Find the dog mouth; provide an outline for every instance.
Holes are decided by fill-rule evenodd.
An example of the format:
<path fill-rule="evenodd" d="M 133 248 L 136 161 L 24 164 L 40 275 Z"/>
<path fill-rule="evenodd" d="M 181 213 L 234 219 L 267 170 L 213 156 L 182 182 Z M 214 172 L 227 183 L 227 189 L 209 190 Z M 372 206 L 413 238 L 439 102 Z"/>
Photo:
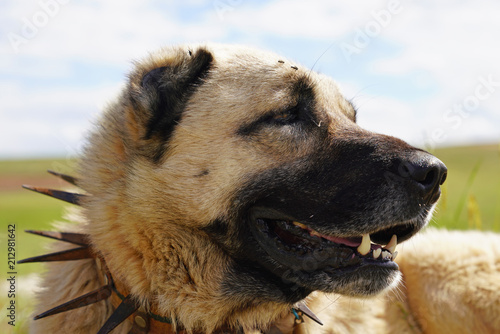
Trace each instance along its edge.
<path fill-rule="evenodd" d="M 418 220 L 413 220 L 374 229 L 368 232 L 362 232 L 358 235 L 346 235 L 324 232 L 324 227 L 313 228 L 318 224 L 296 220 L 275 210 L 260 207 L 251 209 L 250 217 L 250 230 L 256 242 L 262 251 L 256 261 L 286 282 L 294 283 L 312 290 L 321 290 L 327 292 L 336 292 L 349 295 L 372 295 L 394 284 L 399 276 L 399 267 L 394 261 L 398 254 L 396 249 L 398 244 L 414 235 L 424 224 Z"/>
<path fill-rule="evenodd" d="M 396 247 L 398 242 L 398 232 L 405 229 L 400 228 L 382 230 L 373 234 L 376 240 L 384 240 L 391 234 L 389 241 L 381 245 L 372 241 L 369 233 L 350 237 L 337 237 L 320 233 L 308 226 L 297 221 L 284 219 L 276 219 L 256 218 L 254 221 L 257 232 L 261 237 L 258 241 L 272 257 L 286 265 L 290 265 L 290 261 L 295 261 L 312 256 L 319 262 L 326 265 L 327 269 L 344 268 L 365 263 L 378 264 L 385 267 L 390 266 L 398 267 L 394 262 L 397 255 Z"/>
<path fill-rule="evenodd" d="M 388 243 L 384 246 L 372 242 L 369 234 L 367 233 L 360 236 L 348 237 L 336 237 L 322 234 L 304 224 L 296 221 L 286 220 L 257 219 L 256 222 L 260 231 L 267 234 L 269 238 L 274 239 L 276 247 L 280 248 L 286 252 L 292 252 L 304 255 L 317 250 L 325 248 L 341 248 L 350 249 L 352 252 L 351 260 L 355 257 L 363 259 L 371 259 L 379 261 L 392 261 L 396 258 L 397 254 L 396 248 L 397 244 L 397 234 L 392 234 Z M 391 234 L 390 230 L 377 232 L 380 234 Z"/>

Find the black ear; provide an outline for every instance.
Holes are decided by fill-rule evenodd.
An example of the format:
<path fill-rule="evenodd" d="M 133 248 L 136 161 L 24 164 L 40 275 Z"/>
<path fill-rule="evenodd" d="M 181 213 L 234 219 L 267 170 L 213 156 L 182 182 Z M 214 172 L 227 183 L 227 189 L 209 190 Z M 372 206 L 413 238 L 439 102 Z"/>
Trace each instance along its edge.
<path fill-rule="evenodd" d="M 197 88 L 207 76 L 213 61 L 213 55 L 206 50 L 200 49 L 193 53 L 191 51 L 187 52 L 174 64 L 156 68 L 143 75 L 140 85 L 141 97 L 139 102 L 146 111 L 147 117 L 144 132 L 145 136 L 143 139 L 148 140 L 154 140 L 157 147 L 153 159 L 157 161 L 161 158 L 166 143 L 172 134 L 176 124 L 180 121 L 187 102 Z"/>

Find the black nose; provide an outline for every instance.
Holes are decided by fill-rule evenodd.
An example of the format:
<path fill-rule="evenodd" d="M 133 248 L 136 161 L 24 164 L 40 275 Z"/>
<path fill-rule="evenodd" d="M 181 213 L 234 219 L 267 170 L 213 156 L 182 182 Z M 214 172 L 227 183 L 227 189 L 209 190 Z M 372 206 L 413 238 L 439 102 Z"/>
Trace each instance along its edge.
<path fill-rule="evenodd" d="M 447 175 L 447 167 L 438 159 L 429 153 L 421 151 L 417 151 L 401 163 L 401 167 L 399 171 L 401 175 L 409 177 L 413 185 L 420 194 L 425 204 L 432 204 L 438 200 L 441 192 L 440 187 L 446 179 Z"/>

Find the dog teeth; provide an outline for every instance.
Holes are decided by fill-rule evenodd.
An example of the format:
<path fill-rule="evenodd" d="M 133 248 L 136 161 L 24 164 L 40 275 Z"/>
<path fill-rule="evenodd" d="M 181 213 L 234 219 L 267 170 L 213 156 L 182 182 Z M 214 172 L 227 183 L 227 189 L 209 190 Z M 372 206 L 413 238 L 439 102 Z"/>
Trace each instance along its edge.
<path fill-rule="evenodd" d="M 398 253 L 396 250 L 397 242 L 397 235 L 394 234 L 391 238 L 388 244 L 383 248 L 378 248 L 373 250 L 372 253 L 373 258 L 376 259 L 380 258 L 383 260 L 395 260 Z M 362 240 L 360 244 L 357 248 L 358 253 L 363 256 L 367 255 L 371 250 L 371 241 L 369 233 L 362 235 Z M 296 221 L 292 221 L 292 224 L 304 230 L 308 231 L 310 236 L 323 237 L 323 235 L 301 223 Z"/>
<path fill-rule="evenodd" d="M 393 258 L 392 254 L 388 251 L 384 250 L 384 252 L 383 250 L 381 254 L 382 258 L 383 259 L 389 259 L 389 260 Z"/>
<path fill-rule="evenodd" d="M 369 234 L 364 234 L 362 237 L 362 241 L 357 250 L 361 255 L 367 255 L 371 248 L 371 242 Z"/>
<path fill-rule="evenodd" d="M 385 249 L 389 251 L 390 253 L 394 253 L 396 249 L 397 243 L 397 236 L 395 235 L 394 234 L 389 242 L 385 247 Z"/>

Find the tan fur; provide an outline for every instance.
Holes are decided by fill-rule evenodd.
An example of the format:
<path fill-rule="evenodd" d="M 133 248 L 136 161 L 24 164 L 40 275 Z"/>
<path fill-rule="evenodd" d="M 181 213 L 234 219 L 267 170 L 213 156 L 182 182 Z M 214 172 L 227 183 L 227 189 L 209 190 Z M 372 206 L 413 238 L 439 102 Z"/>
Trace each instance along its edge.
<path fill-rule="evenodd" d="M 290 305 L 272 302 L 253 304 L 230 298 L 219 288 L 233 261 L 230 255 L 209 239 L 202 229 L 215 219 L 229 215 L 234 194 L 246 181 L 293 158 L 307 157 L 315 140 L 307 137 L 299 144 L 287 141 L 274 134 L 261 143 L 259 148 L 230 136 L 243 123 L 259 118 L 263 113 L 296 102 L 286 83 L 305 73 L 315 84 L 318 108 L 338 109 L 343 112 L 326 114 L 329 126 L 342 127 L 352 113 L 333 81 L 299 66 L 298 70 L 290 70 L 291 62 L 281 65 L 275 55 L 240 47 L 211 45 L 206 48 L 215 54 L 212 77 L 197 89 L 191 98 L 159 164 L 155 164 L 147 157 L 155 143 L 145 133 L 146 117 L 141 108 L 128 102 L 129 94 L 138 90 L 143 76 L 157 67 L 190 63 L 185 50 L 196 52 L 198 46 L 184 46 L 161 50 L 137 65 L 121 97 L 109 106 L 89 140 L 80 165 L 81 185 L 90 195 L 83 204 L 84 221 L 78 228 L 90 234 L 94 248 L 104 257 L 112 274 L 146 307 L 152 307 L 189 330 L 199 330 L 209 333 L 222 325 L 240 326 L 249 333 L 258 328 L 265 329 L 274 321 L 285 332 L 290 329 Z M 404 277 L 404 287 L 371 299 L 359 299 L 316 293 L 308 298 L 309 307 L 326 323 L 322 329 L 308 320 L 297 332 L 350 333 L 438 333 L 447 330 L 458 333 L 465 328 L 473 328 L 485 333 L 500 330 L 499 313 L 499 237 L 495 235 L 457 234 L 433 231 L 415 242 L 415 249 L 407 244 L 399 260 Z M 52 265 L 44 281 L 38 313 L 98 287 L 97 270 L 93 261 L 86 260 Z M 108 301 L 37 321 L 32 328 L 35 333 L 96 333 L 113 310 Z M 124 324 L 113 333 L 126 333 L 128 324 Z M 464 248 L 462 239 L 471 245 Z M 200 178 L 207 169 L 211 173 Z"/>
<path fill-rule="evenodd" d="M 500 236 L 496 234 L 473 231 L 466 232 L 435 230 L 418 236 L 407 244 L 403 245 L 405 253 L 400 262 L 400 266 L 403 273 L 406 287 L 406 296 L 411 312 L 418 321 L 421 328 L 427 333 L 495 333 L 500 331 Z"/>

